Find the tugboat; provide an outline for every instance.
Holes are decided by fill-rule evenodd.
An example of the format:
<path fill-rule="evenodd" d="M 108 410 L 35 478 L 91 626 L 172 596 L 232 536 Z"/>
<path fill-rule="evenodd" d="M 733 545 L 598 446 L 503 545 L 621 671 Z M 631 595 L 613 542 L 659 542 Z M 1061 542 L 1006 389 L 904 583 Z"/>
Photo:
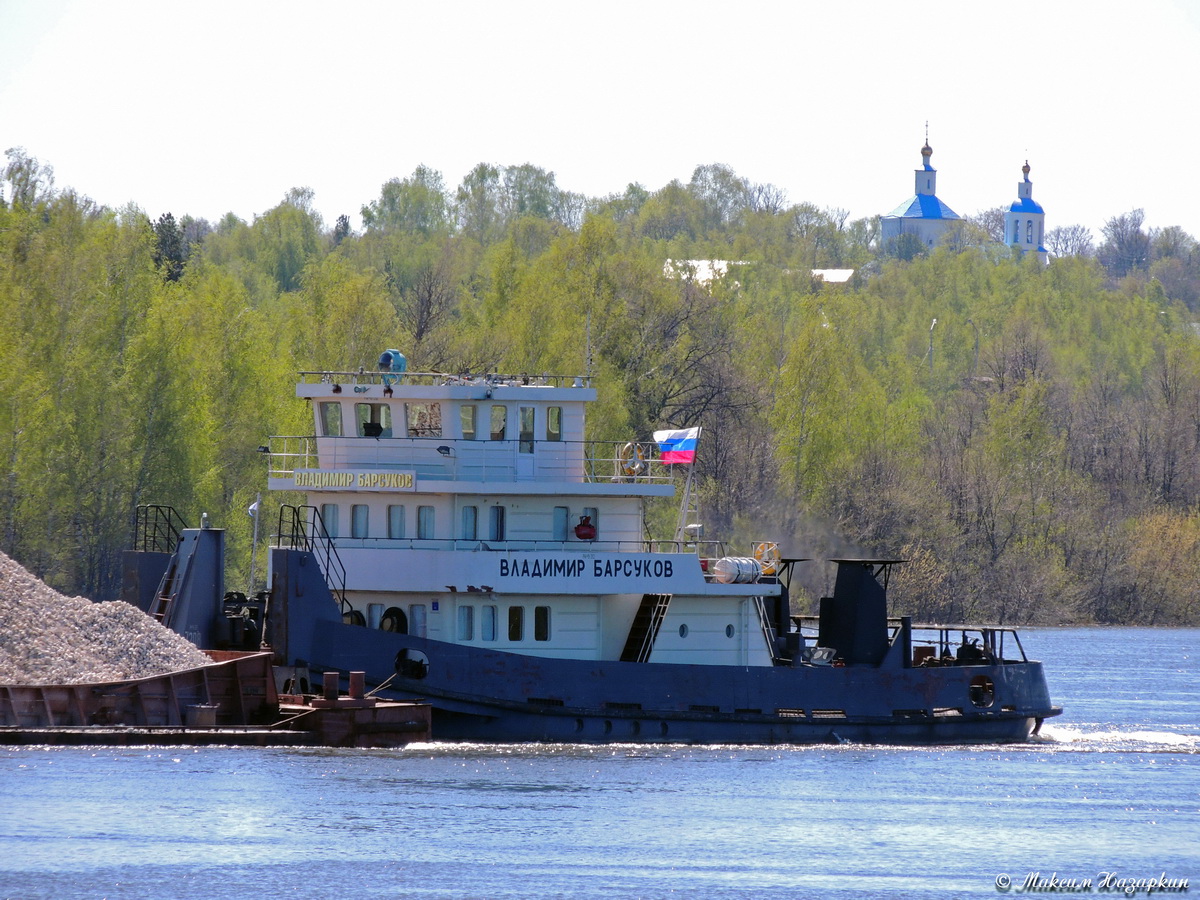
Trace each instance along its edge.
<path fill-rule="evenodd" d="M 1062 709 L 1051 704 L 1041 663 L 1027 658 L 1015 630 L 988 626 L 915 626 L 909 616 L 888 616 L 886 592 L 892 559 L 838 559 L 833 595 L 820 599 L 818 616 L 792 615 L 787 589 L 799 560 L 781 556 L 776 542 L 763 540 L 737 555 L 706 539 L 692 518 L 691 465 L 699 429 L 658 432 L 654 440 L 586 441 L 585 413 L 598 394 L 587 376 L 505 376 L 407 372 L 403 354 L 388 349 L 374 371 L 301 373 L 296 395 L 312 404 L 314 435 L 269 439 L 269 488 L 307 493 L 308 506 L 283 506 L 269 560 L 268 589 L 246 604 L 173 601 L 197 611 L 185 627 L 207 635 L 216 627 L 206 613 L 259 622 L 262 639 L 293 684 L 314 683 L 326 672 L 362 672 L 376 696 L 431 704 L 435 739 L 514 742 L 873 743 L 877 744 L 1021 742 Z M 649 499 L 674 496 L 682 480 L 679 525 L 672 540 L 649 540 L 643 524 Z M 184 572 L 190 541 L 182 540 L 169 569 Z"/>

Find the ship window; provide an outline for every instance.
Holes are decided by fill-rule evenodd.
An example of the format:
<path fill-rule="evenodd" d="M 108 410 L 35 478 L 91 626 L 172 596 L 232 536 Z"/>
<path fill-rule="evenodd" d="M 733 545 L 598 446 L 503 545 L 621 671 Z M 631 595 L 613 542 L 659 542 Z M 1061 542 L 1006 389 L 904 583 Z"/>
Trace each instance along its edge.
<path fill-rule="evenodd" d="M 458 625 L 458 640 L 463 641 L 468 641 L 473 640 L 474 634 L 473 627 L 474 611 L 474 607 L 470 606 L 459 606 L 457 611 Z"/>
<path fill-rule="evenodd" d="M 550 606 L 535 606 L 534 637 L 535 641 L 548 641 L 550 638 Z"/>
<path fill-rule="evenodd" d="M 493 405 L 491 408 L 490 419 L 490 436 L 492 440 L 503 441 L 506 437 L 506 428 L 507 410 L 505 406 L 501 405 Z"/>
<path fill-rule="evenodd" d="M 342 436 L 342 408 L 340 402 L 321 402 L 319 406 L 322 429 L 322 435 L 327 436 L 338 437 Z"/>
<path fill-rule="evenodd" d="M 532 453 L 534 448 L 535 411 L 533 407 L 519 407 L 519 452 L 526 453 Z"/>
<path fill-rule="evenodd" d="M 523 640 L 523 615 L 524 611 L 523 607 L 517 606 L 512 606 L 508 608 L 508 641 L 517 642 Z"/>
<path fill-rule="evenodd" d="M 481 610 L 481 619 L 480 638 L 484 641 L 496 641 L 496 606 L 492 605 L 484 605 Z"/>
<path fill-rule="evenodd" d="M 505 508 L 501 506 L 493 506 L 489 508 L 489 540 L 494 541 L 503 541 L 506 539 L 505 532 Z"/>
<path fill-rule="evenodd" d="M 731 624 L 727 624 L 725 631 L 727 638 L 733 638 L 735 633 L 735 627 Z"/>
<path fill-rule="evenodd" d="M 435 529 L 435 508 L 432 506 L 419 506 L 417 512 L 417 538 L 425 540 L 434 539 Z"/>
<path fill-rule="evenodd" d="M 414 604 L 409 607 L 409 635 L 423 638 L 427 636 L 427 630 L 426 607 L 424 604 Z"/>
<path fill-rule="evenodd" d="M 405 505 L 389 505 L 387 509 L 388 515 L 388 537 L 391 539 L 401 539 L 405 537 Z"/>
<path fill-rule="evenodd" d="M 569 510 L 567 507 L 557 506 L 553 510 L 553 528 L 552 539 L 556 541 L 566 541 L 568 538 L 568 528 Z"/>
<path fill-rule="evenodd" d="M 687 624 L 681 624 L 679 627 L 679 636 L 685 639 L 688 633 L 688 628 Z"/>
<path fill-rule="evenodd" d="M 392 434 L 391 410 L 389 404 L 379 403 L 355 403 L 357 435 L 361 437 L 391 438 Z"/>
<path fill-rule="evenodd" d="M 326 534 L 331 537 L 336 537 L 338 534 L 338 506 L 335 504 L 322 504 L 320 513 L 322 522 L 324 526 Z"/>
<path fill-rule="evenodd" d="M 562 441 L 562 407 L 550 407 L 547 409 L 546 424 L 546 441 Z"/>
<path fill-rule="evenodd" d="M 369 509 L 366 504 L 354 504 L 351 508 L 351 536 L 355 538 L 368 538 Z"/>
<path fill-rule="evenodd" d="M 405 403 L 407 426 L 407 433 L 409 438 L 426 437 L 442 437 L 441 407 L 439 403 Z"/>
<path fill-rule="evenodd" d="M 468 440 L 475 440 L 477 436 L 476 421 L 477 411 L 477 407 L 473 405 L 464 405 L 460 407 L 460 418 L 462 438 Z"/>
<path fill-rule="evenodd" d="M 461 511 L 462 515 L 461 539 L 472 541 L 477 539 L 477 530 L 478 508 L 475 506 L 464 506 Z"/>

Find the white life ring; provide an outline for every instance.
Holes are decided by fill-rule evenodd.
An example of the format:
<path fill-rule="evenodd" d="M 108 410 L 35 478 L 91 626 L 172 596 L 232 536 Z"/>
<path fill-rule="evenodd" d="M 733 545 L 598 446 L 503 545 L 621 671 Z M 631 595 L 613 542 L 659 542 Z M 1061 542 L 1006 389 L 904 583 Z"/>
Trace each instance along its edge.
<path fill-rule="evenodd" d="M 777 542 L 760 542 L 755 545 L 753 557 L 760 563 L 763 575 L 776 575 L 781 559 Z"/>
<path fill-rule="evenodd" d="M 621 474 L 627 477 L 635 477 L 644 473 L 646 469 L 646 463 L 645 454 L 640 444 L 633 442 L 627 442 L 620 449 L 618 456 L 618 466 Z"/>

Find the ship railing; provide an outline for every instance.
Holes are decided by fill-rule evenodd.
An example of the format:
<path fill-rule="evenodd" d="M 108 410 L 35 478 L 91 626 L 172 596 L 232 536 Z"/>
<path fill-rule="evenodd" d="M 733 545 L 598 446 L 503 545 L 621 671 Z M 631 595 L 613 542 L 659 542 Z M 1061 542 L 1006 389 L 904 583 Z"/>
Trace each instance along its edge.
<path fill-rule="evenodd" d="M 658 484 L 674 482 L 676 466 L 662 463 L 654 442 L 513 440 L 470 440 L 432 436 L 395 436 L 385 434 L 367 437 L 272 436 L 263 451 L 268 457 L 269 477 L 290 480 L 297 471 L 369 469 L 381 471 L 409 471 L 427 481 L 492 482 L 537 482 Z"/>
<path fill-rule="evenodd" d="M 428 549 L 450 551 L 475 551 L 505 553 L 565 552 L 578 553 L 666 554 L 697 555 L 694 547 L 689 547 L 681 542 L 632 540 L 584 540 L 576 539 L 560 540 L 464 538 L 372 537 L 356 538 L 342 535 L 336 538 L 336 544 L 344 549 L 372 549 L 383 550 L 406 549 Z M 706 572 L 707 558 L 697 557 L 697 564 Z"/>
<path fill-rule="evenodd" d="M 979 625 L 912 624 L 911 629 L 914 665 L 960 664 L 965 661 L 976 662 L 990 659 L 1003 664 L 1015 664 L 1029 661 L 1021 643 L 1017 630 L 1011 626 Z M 792 615 L 791 619 L 810 645 L 815 645 L 819 632 L 819 616 Z M 902 617 L 888 617 L 889 645 L 899 639 L 902 627 Z"/>
<path fill-rule="evenodd" d="M 316 507 L 283 505 L 280 509 L 277 536 L 277 546 L 282 549 L 297 549 L 313 553 L 342 612 L 346 613 L 350 608 L 345 596 L 346 571 L 320 512 Z"/>
<path fill-rule="evenodd" d="M 362 369 L 355 371 L 300 371 L 301 383 L 323 383 L 357 385 L 473 386 L 490 387 L 520 386 L 525 387 L 592 387 L 592 377 L 587 375 L 531 374 L 487 374 L 420 372 L 392 373 Z"/>
<path fill-rule="evenodd" d="M 171 506 L 150 504 L 136 506 L 133 550 L 145 552 L 173 553 L 177 548 L 181 533 L 187 526 L 181 516 Z"/>

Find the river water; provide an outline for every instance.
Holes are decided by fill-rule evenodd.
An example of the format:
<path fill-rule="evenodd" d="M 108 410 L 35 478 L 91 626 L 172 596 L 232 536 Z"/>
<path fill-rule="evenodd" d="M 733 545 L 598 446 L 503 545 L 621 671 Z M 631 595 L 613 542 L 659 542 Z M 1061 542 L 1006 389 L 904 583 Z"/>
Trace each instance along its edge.
<path fill-rule="evenodd" d="M 889 748 L 876 746 L 742 747 L 422 744 L 395 751 L 215 748 L 0 748 L 0 897 L 9 898 L 458 898 L 938 898 L 1031 893 L 1029 877 L 1072 895 L 1147 896 L 1142 879 L 1188 880 L 1193 894 L 1200 894 L 1200 629 L 1047 629 L 1022 632 L 1028 655 L 1045 661 L 1052 699 L 1067 709 L 1032 744 L 998 747 Z M 1072 879 L 1093 884 L 1065 892 Z"/>

